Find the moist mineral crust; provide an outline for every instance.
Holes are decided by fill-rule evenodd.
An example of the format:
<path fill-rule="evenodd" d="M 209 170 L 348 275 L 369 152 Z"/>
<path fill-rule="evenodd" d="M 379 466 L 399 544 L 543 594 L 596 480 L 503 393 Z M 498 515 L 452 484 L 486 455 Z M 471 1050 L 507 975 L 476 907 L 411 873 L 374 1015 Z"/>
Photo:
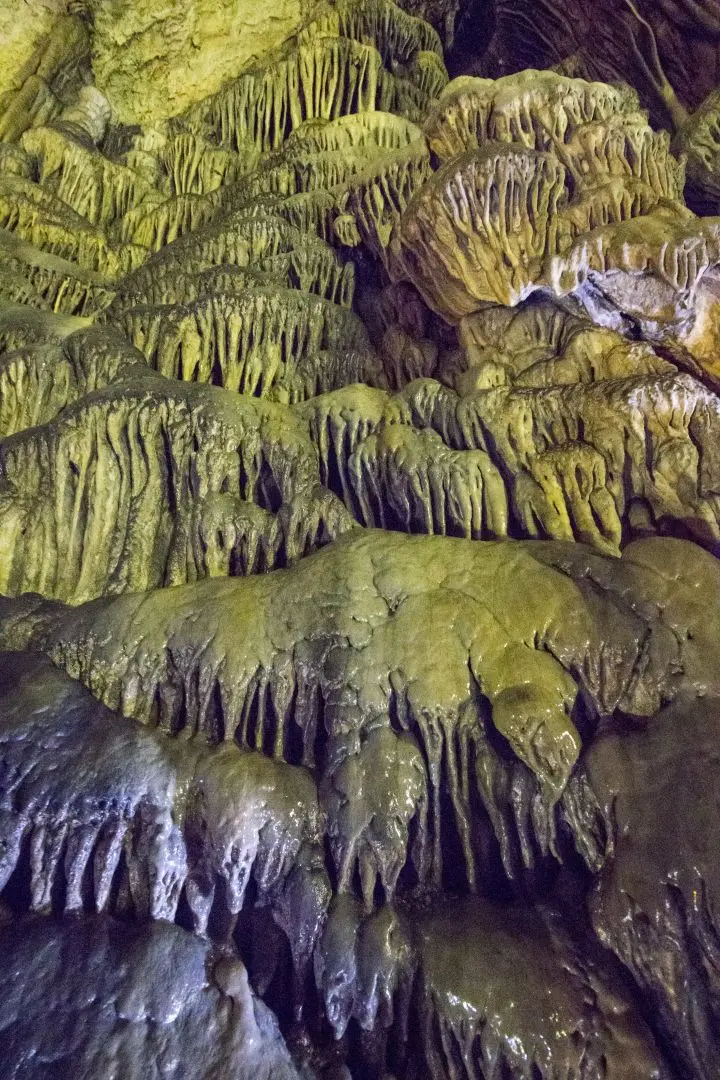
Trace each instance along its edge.
<path fill-rule="evenodd" d="M 720 814 L 720 190 L 719 17 L 712 0 L 623 0 L 623 4 L 512 0 L 301 0 L 275 4 L 85 0 L 19 5 L 0 15 L 0 969 L 0 1079 L 355 1080 L 720 1080 L 720 881 L 716 867 Z"/>

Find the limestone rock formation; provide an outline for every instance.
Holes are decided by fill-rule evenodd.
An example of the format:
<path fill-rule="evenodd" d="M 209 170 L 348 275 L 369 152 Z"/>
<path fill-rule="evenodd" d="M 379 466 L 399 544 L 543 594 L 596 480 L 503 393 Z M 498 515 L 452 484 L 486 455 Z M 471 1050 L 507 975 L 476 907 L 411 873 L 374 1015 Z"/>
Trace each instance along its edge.
<path fill-rule="evenodd" d="M 515 858 L 502 816 L 511 809 L 472 776 L 472 761 L 486 754 L 488 770 L 504 769 L 495 747 L 500 741 L 529 772 L 518 775 L 528 789 L 527 850 L 556 848 L 555 810 L 580 753 L 582 738 L 575 721 L 580 702 L 597 718 L 616 711 L 647 717 L 685 690 L 697 694 L 716 693 L 713 642 L 720 577 L 712 556 L 678 541 L 644 541 L 630 547 L 621 562 L 572 545 L 479 544 L 368 532 L 345 538 L 289 571 L 237 581 L 208 581 L 164 592 L 156 590 L 70 608 L 29 597 L 3 602 L 0 642 L 5 648 L 41 650 L 116 710 L 167 731 L 229 740 L 327 773 L 329 806 L 335 807 L 339 873 L 346 860 L 345 844 L 369 833 L 357 850 L 363 877 L 374 866 L 390 894 L 397 877 L 397 839 L 402 837 L 419 879 L 443 880 L 442 830 L 457 830 L 468 883 L 484 872 L 479 850 L 485 813 L 511 868 Z M 396 807 L 388 797 L 380 807 L 362 773 L 389 769 L 408 790 Z M 500 620 L 518 587 L 535 600 L 507 628 Z M 346 826 L 343 807 L 357 783 L 371 803 L 365 812 L 354 795 Z M 404 741 L 376 742 L 378 728 L 404 736 Z M 423 642 L 423 626 L 433 617 L 436 640 Z M 410 846 L 407 828 L 413 816 L 422 824 Z M 705 581 L 705 595 L 692 602 L 694 582 Z M 242 612 L 244 632 L 239 631 L 234 611 Z M 486 809 L 475 818 L 476 798 Z M 413 744 L 422 748 L 422 769 Z M 589 574 L 595 589 L 583 586 Z"/>
<path fill-rule="evenodd" d="M 502 917 L 488 904 L 461 904 L 422 919 L 419 930 L 421 959 L 420 1030 L 428 1073 L 457 1079 L 506 1073 L 511 1075 L 566 1076 L 600 1075 L 659 1079 L 669 1075 L 651 1036 L 629 1009 L 622 990 L 591 958 L 575 956 L 572 944 L 558 929 L 558 913 L 503 909 Z M 516 985 L 517 968 L 528 969 L 520 994 Z M 511 1035 L 504 1025 L 507 1011 L 512 1008 L 515 1018 Z"/>
<path fill-rule="evenodd" d="M 718 1080 L 716 721 L 720 696 L 720 244 L 717 88 L 710 68 L 679 87 L 691 39 L 710 58 L 720 25 L 711 0 L 623 0 L 622 5 L 490 0 L 293 0 L 271 10 L 245 3 L 74 0 L 50 23 L 51 3 L 13 20 L 0 75 L 0 965 L 9 989 L 0 1006 L 0 1058 L 9 1077 L 237 1077 L 364 1080 Z"/>
<path fill-rule="evenodd" d="M 707 545 L 714 544 L 718 534 L 718 509 L 712 470 L 717 398 L 697 381 L 663 366 L 652 353 L 640 349 L 633 355 L 642 357 L 638 372 L 587 384 L 571 372 L 571 381 L 510 386 L 503 382 L 505 369 L 493 359 L 458 373 L 456 390 L 431 379 L 415 380 L 398 394 L 352 388 L 320 396 L 306 403 L 313 439 L 320 451 L 320 474 L 364 524 L 462 536 L 522 535 L 562 540 L 576 538 L 615 554 L 627 539 L 656 530 L 688 532 Z M 625 367 L 628 350 L 623 342 L 620 363 Z M 393 489 L 377 478 L 392 475 Z M 649 355 L 652 373 L 642 371 Z M 544 323 L 547 312 L 535 312 Z"/>
<path fill-rule="evenodd" d="M 1 888 L 5 888 L 29 855 L 29 907 L 37 913 L 53 909 L 62 894 L 61 908 L 67 913 L 87 910 L 173 921 L 181 899 L 188 905 L 195 929 L 205 933 L 216 892 L 226 912 L 237 916 L 251 880 L 261 906 L 272 904 L 291 872 L 305 863 L 305 850 L 318 849 L 322 833 L 320 808 L 312 779 L 305 771 L 231 745 L 211 749 L 174 743 L 122 716 L 113 715 L 91 695 L 38 656 L 3 654 L 2 769 L 4 775 Z M 63 779 L 58 786 L 58 769 L 61 759 Z"/>
<path fill-rule="evenodd" d="M 298 1074 L 281 1039 L 274 1016 L 250 991 L 242 963 L 236 958 L 218 956 L 214 967 L 207 943 L 170 924 L 131 925 L 103 918 L 82 918 L 57 924 L 48 918 L 24 920 L 21 934 L 13 923 L 0 928 L 0 953 L 5 976 L 0 1041 L 7 1080 L 25 1077 L 42 1080 L 52 1074 L 91 1078 L 117 1071 L 129 1080 L 138 1080 L 157 1068 L 169 1077 L 207 1080 L 229 1069 L 235 1077 L 259 1080 L 297 1080 Z M 48 1001 L 47 987 L 54 987 L 57 995 Z"/>
<path fill-rule="evenodd" d="M 446 163 L 415 196 L 402 217 L 395 244 L 400 265 L 395 273 L 409 275 L 431 306 L 455 321 L 489 301 L 513 306 L 537 289 L 548 288 L 561 295 L 581 290 L 587 281 L 595 283 L 609 308 L 619 291 L 638 275 L 645 307 L 632 312 L 640 324 L 681 320 L 701 278 L 717 261 L 717 220 L 700 221 L 681 208 L 684 180 L 684 166 L 671 155 L 668 134 L 652 131 L 633 92 L 544 72 L 526 72 L 496 81 L 462 78 L 448 85 L 425 125 L 431 148 Z M 664 286 L 669 296 L 654 297 Z"/>
<path fill-rule="evenodd" d="M 318 540 L 331 539 L 354 523 L 330 492 L 322 493 L 313 448 L 300 422 L 287 409 L 252 398 L 149 376 L 100 389 L 62 412 L 46 425 L 27 429 L 3 442 L 3 587 L 6 592 L 38 591 L 74 602 L 103 594 L 165 583 L 170 549 L 201 524 L 209 500 L 215 495 L 235 496 L 268 512 L 268 524 L 280 513 L 278 525 L 285 558 L 290 562 Z M 97 501 L 103 480 L 113 476 L 101 509 Z M 27 561 L 27 552 L 35 547 L 38 558 Z M 179 565 L 175 559 L 173 580 L 178 581 Z M 63 504 L 77 508 L 68 518 Z"/>
<path fill-rule="evenodd" d="M 63 111 L 63 107 L 72 103 L 89 77 L 91 40 L 86 21 L 82 16 L 80 4 L 62 4 L 49 0 L 32 6 L 30 13 L 15 0 L 3 8 L 1 25 L 5 64 L 0 85 L 0 141 L 17 139 L 28 128 L 54 119 Z"/>
<path fill-rule="evenodd" d="M 250 59 L 276 46 L 295 30 L 300 20 L 303 6 L 299 0 L 283 0 L 270 12 L 261 9 L 250 0 L 239 3 L 209 3 L 205 0 L 195 0 L 180 7 L 167 6 L 154 0 L 141 4 L 128 0 L 119 5 L 101 0 L 90 0 L 94 24 L 92 64 L 97 84 L 107 95 L 119 120 L 128 124 L 146 122 L 172 116 L 237 74 Z"/>
<path fill-rule="evenodd" d="M 543 0 L 539 5 L 525 0 L 480 0 L 479 4 L 467 5 L 466 20 L 480 38 L 476 54 L 471 61 L 472 41 L 457 42 L 463 57 L 486 74 L 530 67 L 559 67 L 592 79 L 628 83 L 640 91 L 644 103 L 664 125 L 679 128 L 717 82 L 720 17 L 715 0 L 624 0 L 620 3 L 602 0 L 592 11 L 577 0 L 561 4 L 556 0 Z"/>

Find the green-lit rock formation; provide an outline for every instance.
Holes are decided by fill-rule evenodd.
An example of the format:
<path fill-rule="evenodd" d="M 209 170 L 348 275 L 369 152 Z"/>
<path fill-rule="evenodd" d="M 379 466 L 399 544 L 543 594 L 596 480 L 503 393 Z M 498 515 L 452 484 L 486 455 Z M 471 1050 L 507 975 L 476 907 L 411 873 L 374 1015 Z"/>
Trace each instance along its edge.
<path fill-rule="evenodd" d="M 720 36 L 710 0 L 626 1 L 612 42 L 604 20 L 593 59 L 574 3 L 527 2 L 358 0 L 261 5 L 88 0 L 57 8 L 0 15 L 0 344 L 0 974 L 0 1074 L 14 1080 L 174 1077 L 190 1080 L 720 1080 L 716 839 L 720 788 L 715 749 L 720 687 L 720 256 L 717 89 L 674 91 L 666 27 Z"/>

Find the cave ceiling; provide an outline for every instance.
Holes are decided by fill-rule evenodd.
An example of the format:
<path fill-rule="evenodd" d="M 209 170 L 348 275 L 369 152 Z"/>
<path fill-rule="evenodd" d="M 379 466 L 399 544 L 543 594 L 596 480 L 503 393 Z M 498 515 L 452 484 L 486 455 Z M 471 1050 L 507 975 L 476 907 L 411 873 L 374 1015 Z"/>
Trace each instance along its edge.
<path fill-rule="evenodd" d="M 390 0 L 187 0 L 5 0 L 0 26 L 0 1080 L 720 1080 L 720 397 L 720 5 L 714 0 Z"/>

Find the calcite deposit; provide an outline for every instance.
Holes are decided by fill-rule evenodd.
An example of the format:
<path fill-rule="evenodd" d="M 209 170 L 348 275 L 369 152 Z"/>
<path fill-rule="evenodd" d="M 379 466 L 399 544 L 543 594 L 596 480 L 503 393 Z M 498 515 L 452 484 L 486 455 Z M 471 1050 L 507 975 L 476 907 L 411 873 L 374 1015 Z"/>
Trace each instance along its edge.
<path fill-rule="evenodd" d="M 720 1080 L 718 873 L 720 673 L 720 113 L 714 68 L 689 73 L 690 42 L 708 59 L 720 40 L 715 0 L 626 0 L 621 4 L 359 0 L 165 5 L 149 0 L 48 2 L 0 16 L 0 566 L 0 1078 L 246 1080 Z"/>

